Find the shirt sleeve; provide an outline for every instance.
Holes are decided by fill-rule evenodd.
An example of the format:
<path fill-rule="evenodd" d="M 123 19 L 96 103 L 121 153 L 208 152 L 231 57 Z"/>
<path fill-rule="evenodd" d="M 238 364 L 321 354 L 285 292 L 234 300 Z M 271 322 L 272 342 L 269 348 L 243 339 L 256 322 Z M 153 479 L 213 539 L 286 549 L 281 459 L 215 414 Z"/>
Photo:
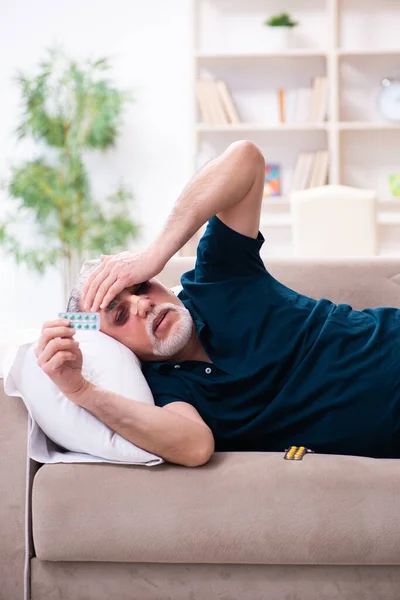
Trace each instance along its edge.
<path fill-rule="evenodd" d="M 195 280 L 200 283 L 221 281 L 243 277 L 262 276 L 266 274 L 266 269 L 259 252 L 265 240 L 260 231 L 257 238 L 246 236 L 232 229 L 222 222 L 218 217 L 214 216 L 210 220 L 204 233 L 198 245 L 194 272 Z"/>
<path fill-rule="evenodd" d="M 183 400 L 182 398 L 175 396 L 165 394 L 161 394 L 155 393 L 157 394 L 153 394 L 155 405 L 159 407 L 163 407 L 171 403 L 176 402 L 187 402 L 187 400 Z"/>
<path fill-rule="evenodd" d="M 159 372 L 158 368 L 150 363 L 143 363 L 142 367 L 142 371 L 149 386 L 156 406 L 162 407 L 173 402 L 184 402 L 192 404 L 191 400 L 192 396 L 190 386 L 172 373 L 171 374 L 172 365 L 165 364 L 161 366 L 163 372 Z"/>

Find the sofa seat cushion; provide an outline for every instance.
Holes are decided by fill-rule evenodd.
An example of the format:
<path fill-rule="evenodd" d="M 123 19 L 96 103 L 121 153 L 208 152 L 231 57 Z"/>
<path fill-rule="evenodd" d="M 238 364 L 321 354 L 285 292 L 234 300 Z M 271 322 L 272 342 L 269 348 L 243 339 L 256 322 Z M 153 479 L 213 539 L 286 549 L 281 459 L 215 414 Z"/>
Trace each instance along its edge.
<path fill-rule="evenodd" d="M 309 454 L 300 461 L 283 460 L 283 454 L 257 452 L 215 453 L 210 462 L 200 468 L 188 468 L 167 463 L 148 469 L 128 465 L 58 464 L 42 466 L 34 478 L 32 495 L 33 538 L 37 557 L 42 560 L 61 561 L 268 564 L 309 564 L 342 565 L 400 564 L 400 460 Z"/>

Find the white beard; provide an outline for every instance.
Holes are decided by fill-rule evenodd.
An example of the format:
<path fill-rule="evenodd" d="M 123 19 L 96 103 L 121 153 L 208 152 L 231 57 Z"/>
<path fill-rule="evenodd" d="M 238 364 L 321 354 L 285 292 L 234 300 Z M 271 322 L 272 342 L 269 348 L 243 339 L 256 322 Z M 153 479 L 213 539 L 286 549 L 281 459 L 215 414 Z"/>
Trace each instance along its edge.
<path fill-rule="evenodd" d="M 165 303 L 158 306 L 156 312 L 149 315 L 147 322 L 147 332 L 151 341 L 154 355 L 158 356 L 169 357 L 173 356 L 187 345 L 190 339 L 193 331 L 194 323 L 190 313 L 184 306 L 179 306 L 172 303 Z M 168 334 L 165 339 L 157 339 L 153 332 L 153 323 L 158 314 L 165 309 L 169 309 L 173 310 L 179 314 L 179 321 L 173 324 Z"/>

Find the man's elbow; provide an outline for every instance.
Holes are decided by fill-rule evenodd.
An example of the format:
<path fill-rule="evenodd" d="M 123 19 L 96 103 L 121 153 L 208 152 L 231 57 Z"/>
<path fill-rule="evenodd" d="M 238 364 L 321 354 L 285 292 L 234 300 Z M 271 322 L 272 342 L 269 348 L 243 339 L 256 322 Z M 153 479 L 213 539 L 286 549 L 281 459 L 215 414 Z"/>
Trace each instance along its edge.
<path fill-rule="evenodd" d="M 192 452 L 185 462 L 185 466 L 190 467 L 197 467 L 202 466 L 208 463 L 212 456 L 215 450 L 215 444 L 213 436 L 211 432 L 210 435 L 205 443 L 199 447 L 199 446 Z"/>

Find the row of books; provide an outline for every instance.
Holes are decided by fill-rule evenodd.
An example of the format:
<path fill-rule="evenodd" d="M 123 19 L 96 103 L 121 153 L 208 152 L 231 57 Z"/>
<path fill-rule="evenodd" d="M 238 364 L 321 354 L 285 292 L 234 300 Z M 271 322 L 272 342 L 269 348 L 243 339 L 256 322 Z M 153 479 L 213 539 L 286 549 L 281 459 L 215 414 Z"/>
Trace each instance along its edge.
<path fill-rule="evenodd" d="M 302 123 L 308 122 L 317 123 L 325 121 L 327 116 L 328 92 L 328 79 L 322 75 L 314 78 L 312 87 L 293 90 L 286 92 L 282 89 L 278 89 L 279 120 L 283 123 L 287 122 Z M 204 123 L 210 125 L 223 125 L 240 123 L 240 117 L 232 95 L 225 81 L 209 79 L 197 79 L 196 84 L 196 95 L 201 118 Z"/>
<path fill-rule="evenodd" d="M 240 123 L 240 120 L 236 105 L 225 81 L 221 80 L 203 79 L 196 80 L 196 93 L 199 110 L 203 122 L 209 125 L 219 125 Z"/>
<path fill-rule="evenodd" d="M 292 185 L 292 191 L 296 191 L 321 186 L 326 184 L 328 176 L 329 156 L 327 151 L 320 151 L 316 152 L 301 152 L 298 156 L 294 171 Z"/>

